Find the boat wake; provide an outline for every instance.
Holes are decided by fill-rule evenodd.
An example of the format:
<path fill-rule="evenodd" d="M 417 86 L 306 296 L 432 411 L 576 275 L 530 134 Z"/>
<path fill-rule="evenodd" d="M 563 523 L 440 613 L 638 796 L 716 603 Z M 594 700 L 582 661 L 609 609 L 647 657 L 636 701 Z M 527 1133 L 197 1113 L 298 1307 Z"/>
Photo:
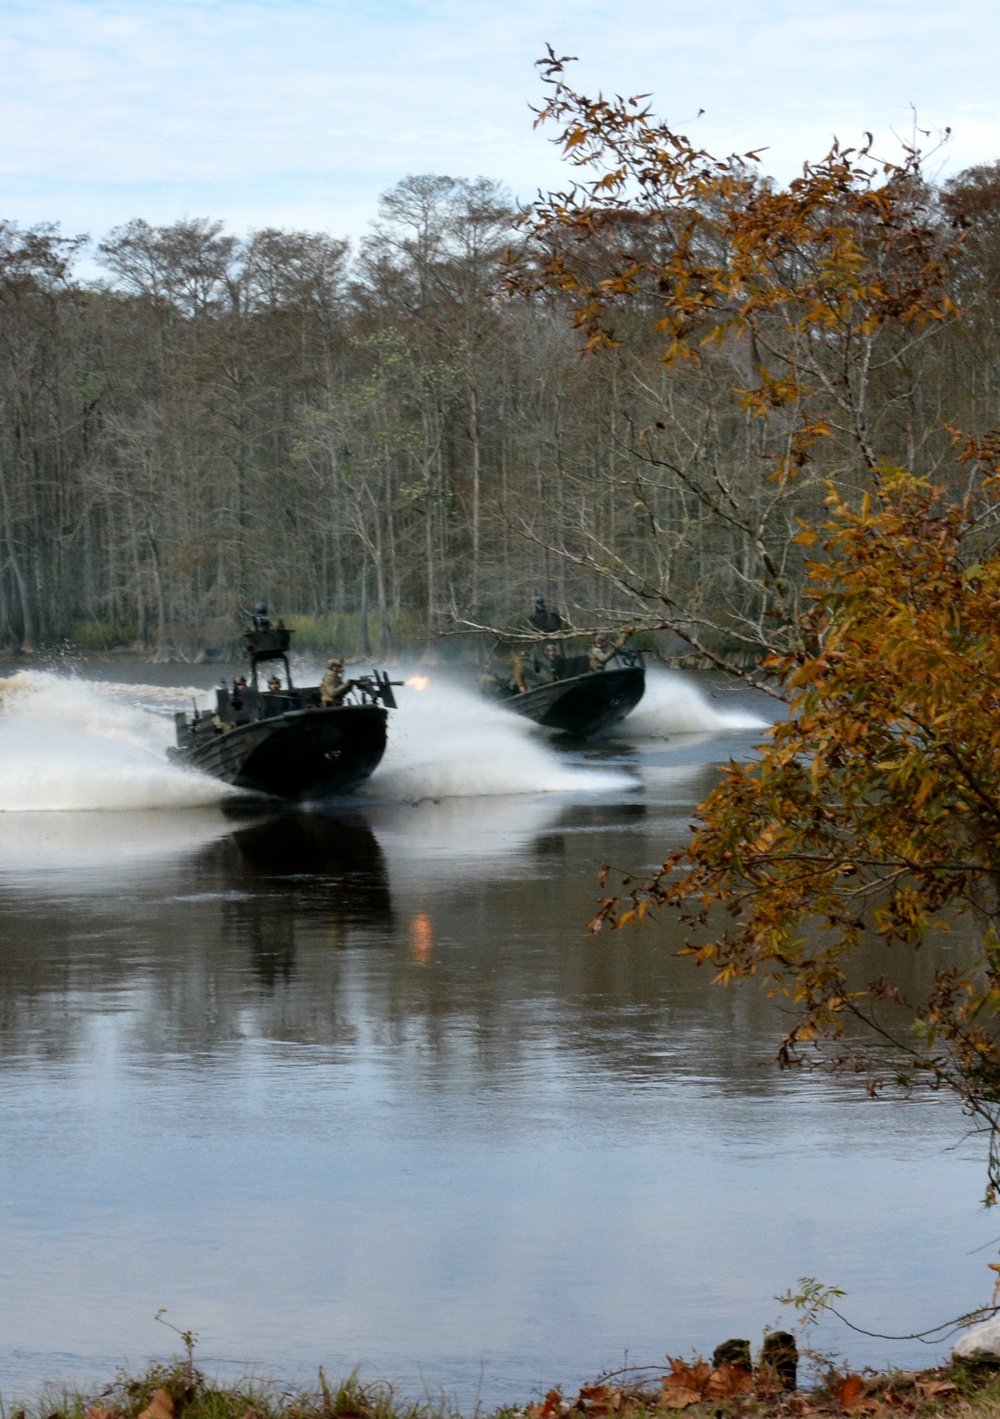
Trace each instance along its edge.
<path fill-rule="evenodd" d="M 419 691 L 409 683 L 398 692 L 399 712 L 392 717 L 388 747 L 383 763 L 362 791 L 364 796 L 386 801 L 533 793 L 607 792 L 635 787 L 635 779 L 621 772 L 578 767 L 563 760 L 534 735 L 533 725 L 484 700 L 479 694 L 451 684 L 437 674 Z M 409 680 L 426 680 L 420 675 Z"/>
<path fill-rule="evenodd" d="M 722 703 L 715 703 L 697 686 L 679 674 L 651 667 L 646 674 L 646 688 L 643 700 L 617 731 L 631 739 L 654 738 L 687 734 L 711 734 L 729 730 L 768 728 L 769 721 L 742 706 L 723 707 Z"/>
<path fill-rule="evenodd" d="M 177 809 L 214 804 L 236 792 L 222 781 L 168 762 L 165 751 L 174 741 L 173 710 L 207 700 L 202 690 L 92 681 L 53 672 L 28 670 L 0 679 L 0 812 Z M 579 768 L 566 763 L 533 736 L 531 726 L 484 702 L 478 695 L 436 679 L 421 693 L 411 685 L 399 691 L 399 710 L 392 715 L 386 757 L 358 797 L 363 800 L 392 801 L 530 793 L 604 792 L 633 787 L 634 779 L 622 773 Z"/>
<path fill-rule="evenodd" d="M 192 688 L 98 682 L 47 671 L 26 670 L 0 680 L 0 812 L 171 809 L 210 805 L 234 794 L 222 781 L 168 762 L 165 751 L 175 741 L 171 711 L 207 697 Z M 538 737 L 533 726 L 438 673 L 430 679 L 417 675 L 398 691 L 399 710 L 391 715 L 388 750 L 382 763 L 357 797 L 364 801 L 391 802 L 504 795 L 619 792 L 636 786 L 633 776 L 618 770 L 587 767 L 567 761 Z M 767 721 L 745 708 L 716 705 L 681 675 L 649 670 L 645 698 L 621 730 L 634 739 L 764 728 Z"/>
<path fill-rule="evenodd" d="M 0 679 L 0 812 L 161 809 L 194 807 L 217 802 L 233 792 L 225 784 L 170 764 L 165 751 L 175 736 L 168 712 L 170 701 L 190 700 L 190 691 L 178 692 L 152 687 L 102 684 L 50 672 L 29 670 Z M 161 702 L 158 709 L 150 701 L 152 695 Z"/>

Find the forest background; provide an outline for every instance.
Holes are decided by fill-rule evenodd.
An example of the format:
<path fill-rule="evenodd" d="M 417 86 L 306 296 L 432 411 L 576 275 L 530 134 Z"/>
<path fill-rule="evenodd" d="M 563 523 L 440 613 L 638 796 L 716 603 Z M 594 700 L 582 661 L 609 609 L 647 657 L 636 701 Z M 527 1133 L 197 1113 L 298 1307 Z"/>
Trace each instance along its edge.
<path fill-rule="evenodd" d="M 983 434 L 995 425 L 1000 376 L 1000 166 L 972 168 L 938 188 L 910 174 L 906 231 L 922 231 L 942 317 L 823 348 L 846 367 L 832 379 L 805 456 L 801 414 L 779 396 L 765 419 L 745 390 L 758 385 L 760 321 L 751 340 L 723 329 L 696 361 L 667 359 L 653 291 L 625 290 L 613 339 L 593 340 L 575 278 L 560 291 L 560 240 L 579 265 L 581 233 L 554 222 L 528 224 L 498 181 L 412 176 L 383 196 L 374 229 L 353 258 L 347 242 L 326 234 L 266 229 L 240 240 L 206 217 L 155 228 L 138 218 L 106 235 L 93 252 L 108 278 L 85 282 L 75 272 L 89 242 L 52 228 L 0 223 L 0 644 L 16 649 L 130 647 L 187 658 L 232 639 L 242 609 L 262 596 L 314 641 L 380 654 L 465 624 L 507 624 L 543 593 L 579 626 L 672 627 L 675 647 L 748 664 L 774 649 L 807 581 L 800 518 L 816 523 L 832 483 L 848 498 L 873 483 L 866 447 L 958 493 L 969 474 L 955 458 L 953 429 Z M 636 242 L 656 242 L 625 215 L 589 240 L 618 274 Z M 838 377 L 869 423 L 838 438 Z M 747 163 L 747 201 L 779 193 Z M 775 483 L 772 469 L 790 456 L 797 476 Z M 710 244 L 711 210 L 698 218 Z"/>

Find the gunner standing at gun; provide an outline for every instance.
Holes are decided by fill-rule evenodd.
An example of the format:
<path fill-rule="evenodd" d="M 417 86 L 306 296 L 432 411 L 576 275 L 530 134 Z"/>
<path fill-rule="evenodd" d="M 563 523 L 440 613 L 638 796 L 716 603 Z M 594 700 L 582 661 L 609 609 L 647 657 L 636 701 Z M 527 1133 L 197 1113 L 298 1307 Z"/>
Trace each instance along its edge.
<path fill-rule="evenodd" d="M 632 635 L 632 630 L 630 626 L 615 636 L 602 633 L 597 635 L 589 652 L 588 657 L 589 671 L 594 672 L 604 669 L 608 662 L 614 658 L 624 646 Z"/>
<path fill-rule="evenodd" d="M 344 680 L 342 673 L 344 662 L 339 658 L 333 658 L 328 663 L 328 671 L 320 685 L 320 700 L 321 706 L 326 707 L 341 705 L 345 697 L 355 686 L 355 680 L 351 679 Z"/>

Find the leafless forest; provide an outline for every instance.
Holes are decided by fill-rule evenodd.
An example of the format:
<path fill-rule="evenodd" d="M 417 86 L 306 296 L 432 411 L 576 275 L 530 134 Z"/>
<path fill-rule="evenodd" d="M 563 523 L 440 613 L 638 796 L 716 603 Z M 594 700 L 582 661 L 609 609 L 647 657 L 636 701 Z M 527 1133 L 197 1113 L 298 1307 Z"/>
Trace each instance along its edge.
<path fill-rule="evenodd" d="M 983 438 L 1000 420 L 1000 169 L 986 168 L 919 192 L 923 220 L 939 233 L 958 316 L 922 327 L 812 348 L 832 428 L 788 486 L 764 477 L 786 432 L 781 417 L 763 421 L 731 392 L 753 383 L 753 341 L 721 341 L 696 362 L 665 363 L 649 315 L 632 300 L 620 309 L 617 346 L 586 353 L 571 297 L 503 277 L 505 250 L 532 264 L 531 236 L 499 183 L 412 177 L 384 196 L 378 221 L 357 252 L 328 235 L 264 229 L 241 241 L 207 218 L 155 228 L 137 219 L 89 247 L 105 278 L 82 280 L 78 268 L 87 243 L 49 228 L 0 227 L 0 644 L 26 650 L 61 644 L 138 646 L 166 656 L 230 638 L 241 608 L 264 596 L 280 614 L 342 619 L 360 650 L 385 650 L 468 623 L 507 623 L 543 592 L 581 627 L 619 622 L 683 624 L 692 642 L 755 652 L 769 643 L 776 594 L 793 601 L 802 579 L 796 517 L 821 509 L 825 478 L 862 489 L 871 473 L 864 438 L 883 455 L 947 482 L 971 476 L 955 462 L 952 428 Z M 640 241 L 625 220 L 604 242 Z"/>

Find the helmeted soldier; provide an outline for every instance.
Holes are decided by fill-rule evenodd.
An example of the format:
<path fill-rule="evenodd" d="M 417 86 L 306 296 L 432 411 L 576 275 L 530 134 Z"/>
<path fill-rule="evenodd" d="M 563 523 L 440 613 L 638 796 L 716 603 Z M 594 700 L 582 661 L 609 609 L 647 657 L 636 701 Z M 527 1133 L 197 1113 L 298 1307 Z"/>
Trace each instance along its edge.
<path fill-rule="evenodd" d="M 356 685 L 353 679 L 345 680 L 342 675 L 344 663 L 343 658 L 334 658 L 328 661 L 328 670 L 320 685 L 320 703 L 325 707 L 340 705 L 347 694 Z"/>
<path fill-rule="evenodd" d="M 544 634 L 553 634 L 565 628 L 566 623 L 558 612 L 548 609 L 544 596 L 538 596 L 535 601 L 534 612 L 528 619 L 531 626 L 536 630 Z"/>

